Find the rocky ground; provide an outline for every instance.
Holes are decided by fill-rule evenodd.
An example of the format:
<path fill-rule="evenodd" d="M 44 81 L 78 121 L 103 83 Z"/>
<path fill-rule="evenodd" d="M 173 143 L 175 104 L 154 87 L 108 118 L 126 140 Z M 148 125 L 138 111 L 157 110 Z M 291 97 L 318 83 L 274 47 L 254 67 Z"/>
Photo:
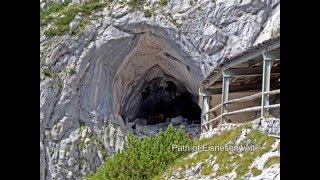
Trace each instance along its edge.
<path fill-rule="evenodd" d="M 156 135 L 161 131 L 159 130 L 165 131 L 171 122 L 175 128 L 179 128 L 181 127 L 190 134 L 190 137 L 195 138 L 200 135 L 200 131 L 201 129 L 200 124 L 196 124 L 183 118 L 182 116 L 177 116 L 179 117 L 172 118 L 168 118 L 166 122 L 164 123 L 160 123 L 151 125 L 147 125 L 147 120 L 145 119 L 136 119 L 132 122 L 130 122 L 126 123 L 126 125 L 127 129 L 134 133 L 137 137 L 152 136 Z"/>

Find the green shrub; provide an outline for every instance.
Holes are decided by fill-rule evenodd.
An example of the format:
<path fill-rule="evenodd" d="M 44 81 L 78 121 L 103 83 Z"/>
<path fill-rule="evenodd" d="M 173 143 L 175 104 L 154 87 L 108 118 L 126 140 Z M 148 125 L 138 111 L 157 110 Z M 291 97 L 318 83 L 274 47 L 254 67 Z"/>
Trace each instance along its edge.
<path fill-rule="evenodd" d="M 43 9 L 41 7 L 40 10 L 40 25 L 42 26 L 46 25 L 54 19 L 51 15 L 54 13 L 56 13 L 62 10 L 67 6 L 70 4 L 71 0 L 67 0 L 63 3 L 59 3 L 51 2 L 46 5 Z"/>
<path fill-rule="evenodd" d="M 148 18 L 152 16 L 152 14 L 150 10 L 146 9 L 145 11 L 144 9 L 144 16 Z"/>
<path fill-rule="evenodd" d="M 158 136 L 151 137 L 147 137 L 143 139 L 139 139 L 129 132 L 127 137 L 128 141 L 122 151 L 115 154 L 113 158 L 107 158 L 105 165 L 100 168 L 98 172 L 88 177 L 88 179 L 92 180 L 113 179 L 125 180 L 130 179 L 150 179 L 166 168 L 170 164 L 179 157 L 187 152 L 181 151 L 172 151 L 172 144 L 181 145 L 191 145 L 191 142 L 187 133 L 181 128 L 177 131 L 171 124 L 165 132 L 161 131 Z"/>
<path fill-rule="evenodd" d="M 194 2 L 191 0 L 190 2 L 189 0 L 189 5 L 191 5 L 192 6 Z"/>
<path fill-rule="evenodd" d="M 53 77 L 53 73 L 50 69 L 46 68 L 45 67 L 42 71 L 42 74 L 47 77 L 51 77 L 49 78 Z"/>
<path fill-rule="evenodd" d="M 76 69 L 74 68 L 72 68 L 68 70 L 68 73 L 70 76 L 76 73 Z"/>
<path fill-rule="evenodd" d="M 66 32 L 70 29 L 69 25 L 78 13 L 81 13 L 83 17 L 89 16 L 94 10 L 98 10 L 101 9 L 107 5 L 104 3 L 102 3 L 98 0 L 91 0 L 91 1 L 78 5 L 71 5 L 67 7 L 62 5 L 63 6 L 59 5 L 59 8 L 55 8 L 55 10 L 54 11 L 46 9 L 39 13 L 41 17 L 41 13 L 43 14 L 41 19 L 40 17 L 41 25 L 41 26 L 45 25 L 51 22 L 52 22 L 53 28 L 49 29 L 44 32 L 47 36 L 61 35 Z M 59 15 L 53 19 L 52 14 L 53 12 L 59 12 Z M 74 31 L 73 34 L 75 33 Z"/>
<path fill-rule="evenodd" d="M 145 0 L 129 0 L 128 3 L 128 5 L 131 9 L 136 10 L 142 10 L 143 8 L 143 6 L 145 2 Z"/>
<path fill-rule="evenodd" d="M 163 6 L 167 6 L 168 5 L 168 1 L 166 0 L 160 0 L 159 3 L 159 5 L 163 7 Z"/>
<path fill-rule="evenodd" d="M 171 13 L 168 13 L 166 17 L 167 19 L 168 20 L 175 26 L 178 28 L 179 28 L 183 25 L 178 23 L 177 23 L 175 19 L 174 21 Z"/>
<path fill-rule="evenodd" d="M 261 174 L 262 172 L 262 170 L 258 169 L 254 167 L 254 168 L 251 169 L 251 172 L 253 176 L 257 176 Z"/>
<path fill-rule="evenodd" d="M 264 167 L 267 168 L 274 164 L 279 163 L 280 163 L 280 157 L 276 156 L 272 156 L 274 157 L 271 157 L 265 162 Z"/>

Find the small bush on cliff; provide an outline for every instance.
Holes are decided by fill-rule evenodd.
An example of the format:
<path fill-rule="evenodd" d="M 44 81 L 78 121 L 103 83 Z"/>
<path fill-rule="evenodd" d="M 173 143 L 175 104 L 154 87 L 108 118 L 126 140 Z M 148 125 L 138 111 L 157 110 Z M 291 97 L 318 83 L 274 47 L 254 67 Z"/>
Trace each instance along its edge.
<path fill-rule="evenodd" d="M 146 9 L 145 11 L 144 9 L 144 16 L 148 18 L 152 16 L 152 14 L 150 10 Z"/>
<path fill-rule="evenodd" d="M 128 141 L 123 151 L 116 153 L 113 158 L 107 158 L 105 165 L 100 168 L 98 172 L 86 178 L 90 180 L 115 179 L 150 179 L 164 169 L 175 160 L 179 157 L 186 153 L 182 151 L 172 151 L 172 144 L 181 145 L 190 145 L 191 142 L 187 133 L 181 128 L 177 131 L 171 124 L 165 132 L 160 132 L 158 136 L 152 137 L 147 137 L 141 140 L 136 137 L 130 133 L 128 135 Z"/>
<path fill-rule="evenodd" d="M 103 3 L 98 0 L 91 0 L 83 4 L 75 5 L 71 5 L 67 7 L 63 5 L 56 3 L 54 11 L 49 9 L 43 10 L 39 13 L 42 14 L 42 18 L 40 18 L 40 21 L 42 26 L 52 22 L 53 27 L 49 29 L 44 32 L 47 36 L 61 35 L 68 31 L 70 28 L 69 29 L 69 24 L 70 24 L 77 14 L 81 13 L 83 17 L 87 17 L 88 16 L 95 10 L 99 10 L 106 6 L 108 4 L 104 3 Z M 56 17 L 52 17 L 53 12 L 54 12 L 58 13 Z"/>
<path fill-rule="evenodd" d="M 142 10 L 143 8 L 144 3 L 145 5 L 145 0 L 129 0 L 128 3 L 128 5 L 131 9 L 136 10 Z"/>

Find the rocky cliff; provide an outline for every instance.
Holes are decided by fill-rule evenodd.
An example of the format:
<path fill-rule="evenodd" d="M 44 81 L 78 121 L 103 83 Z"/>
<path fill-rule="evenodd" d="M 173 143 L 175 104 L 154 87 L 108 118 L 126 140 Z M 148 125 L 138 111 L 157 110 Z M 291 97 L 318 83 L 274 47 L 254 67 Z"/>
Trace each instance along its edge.
<path fill-rule="evenodd" d="M 219 60 L 224 57 L 236 54 L 279 33 L 280 27 L 280 0 L 180 0 L 114 1 L 80 0 L 64 1 L 57 0 L 49 1 L 41 0 L 40 10 L 41 14 L 40 41 L 41 57 L 40 90 L 40 155 L 40 173 L 41 179 L 78 179 L 82 176 L 94 171 L 102 164 L 105 157 L 122 148 L 124 133 L 126 129 L 123 118 L 134 116 L 141 104 L 142 97 L 141 92 L 149 81 L 158 77 L 166 77 L 182 86 L 191 94 L 197 96 L 199 85 L 206 75 L 219 64 Z"/>

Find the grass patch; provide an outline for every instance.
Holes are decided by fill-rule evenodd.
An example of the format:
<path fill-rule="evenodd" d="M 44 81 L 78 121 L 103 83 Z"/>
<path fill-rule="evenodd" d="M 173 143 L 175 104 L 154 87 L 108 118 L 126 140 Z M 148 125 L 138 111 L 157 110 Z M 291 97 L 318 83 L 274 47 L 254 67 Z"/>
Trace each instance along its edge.
<path fill-rule="evenodd" d="M 59 3 L 51 2 L 46 5 L 43 9 L 40 6 L 40 25 L 43 26 L 47 25 L 50 21 L 54 19 L 51 15 L 60 11 L 66 7 L 67 6 L 68 6 L 71 1 L 72 0 L 68 0 L 63 3 Z"/>
<path fill-rule="evenodd" d="M 141 10 L 143 9 L 143 5 L 144 5 L 146 1 L 144 0 L 129 0 L 127 3 L 128 6 L 133 10 Z"/>
<path fill-rule="evenodd" d="M 76 69 L 74 68 L 72 68 L 68 70 L 68 74 L 71 76 L 75 74 L 76 73 Z"/>
<path fill-rule="evenodd" d="M 209 155 L 217 156 L 216 164 L 217 163 L 219 163 L 220 167 L 217 171 L 218 171 L 217 174 L 222 174 L 226 172 L 231 172 L 232 168 L 230 166 L 230 160 L 231 160 L 229 152 L 223 151 L 202 151 L 197 154 L 191 158 L 184 159 L 188 156 L 186 156 L 178 159 L 171 165 L 166 169 L 166 171 L 169 175 L 174 169 L 183 168 L 189 168 L 195 166 L 198 162 L 203 162 L 211 156 Z M 226 131 L 224 132 L 220 135 L 214 138 L 206 138 L 199 140 L 193 142 L 193 146 L 202 145 L 213 146 L 224 145 L 230 141 L 234 141 L 236 137 L 240 135 L 242 129 L 243 128 L 239 127 L 232 130 Z M 211 173 L 212 169 L 212 165 L 206 164 L 205 163 L 203 168 L 200 172 L 206 174 Z M 157 175 L 161 177 L 163 173 L 159 175 Z"/>
<path fill-rule="evenodd" d="M 276 156 L 272 156 L 274 157 L 271 157 L 265 162 L 264 167 L 267 168 L 274 164 L 280 163 L 280 157 Z"/>
<path fill-rule="evenodd" d="M 93 11 L 102 9 L 102 8 L 106 6 L 108 4 L 100 2 L 100 0 L 90 0 L 90 1 L 83 4 L 65 6 L 62 4 L 55 3 L 57 7 L 53 10 L 49 9 L 42 10 L 42 18 L 40 18 L 40 23 L 43 26 L 52 23 L 52 28 L 46 30 L 44 33 L 46 36 L 50 36 L 61 35 L 68 31 L 70 29 L 69 25 L 73 20 L 77 14 L 81 13 L 82 18 L 89 16 Z M 84 25 L 86 24 L 81 24 Z"/>
<path fill-rule="evenodd" d="M 151 16 L 152 18 L 152 14 L 150 10 L 149 9 L 145 9 L 147 10 L 144 10 L 144 17 L 150 18 Z"/>
<path fill-rule="evenodd" d="M 250 140 L 250 144 L 256 147 L 256 151 L 246 151 L 242 152 L 234 151 L 201 151 L 197 154 L 190 158 L 183 159 L 189 155 L 186 155 L 176 160 L 171 165 L 167 167 L 165 171 L 159 174 L 155 179 L 159 179 L 164 178 L 163 174 L 171 175 L 174 170 L 181 168 L 183 169 L 192 167 L 201 162 L 205 162 L 210 156 L 212 157 L 216 156 L 215 164 L 219 164 L 219 167 L 216 172 L 216 176 L 220 176 L 232 172 L 233 168 L 237 173 L 237 179 L 240 179 L 246 174 L 250 171 L 249 167 L 253 162 L 255 158 L 262 155 L 271 149 L 272 144 L 275 142 L 275 138 L 267 135 L 257 130 L 251 130 L 247 138 L 243 140 L 240 144 L 246 144 L 242 142 Z M 201 145 L 212 146 L 223 146 L 227 144 L 234 145 L 236 139 L 242 134 L 242 129 L 246 129 L 251 127 L 251 124 L 248 123 L 234 129 L 222 132 L 220 135 L 213 138 L 206 138 L 199 140 L 193 141 L 193 146 Z M 201 170 L 201 175 L 207 175 L 212 174 L 212 168 L 214 164 L 210 164 L 206 162 Z"/>
<path fill-rule="evenodd" d="M 84 30 L 86 26 L 90 23 L 90 20 L 87 18 L 83 19 L 78 25 L 77 28 L 71 31 L 72 34 L 75 35 L 79 33 L 80 31 Z"/>
<path fill-rule="evenodd" d="M 263 171 L 257 168 L 253 167 L 251 170 L 251 173 L 253 176 L 257 176 L 261 174 L 262 172 Z"/>
<path fill-rule="evenodd" d="M 42 74 L 47 77 L 52 78 L 54 74 L 50 69 L 46 68 L 45 67 L 42 71 Z"/>
<path fill-rule="evenodd" d="M 245 175 L 249 171 L 248 167 L 252 164 L 255 158 L 262 155 L 271 150 L 272 145 L 275 141 L 275 138 L 262 133 L 258 130 L 251 130 L 251 131 L 248 138 L 251 142 L 257 149 L 257 150 L 252 152 L 248 151 L 244 152 L 242 158 L 237 158 L 235 159 L 235 163 L 239 165 L 236 169 L 237 175 L 238 179 L 239 178 Z"/>
<path fill-rule="evenodd" d="M 177 23 L 175 19 L 174 21 L 171 13 L 168 13 L 167 16 L 165 16 L 172 24 L 178 28 L 179 28 L 183 25 L 178 23 Z"/>
<path fill-rule="evenodd" d="M 85 149 L 86 145 L 84 141 L 85 140 L 82 140 L 79 145 L 80 149 Z"/>
<path fill-rule="evenodd" d="M 168 5 L 168 0 L 160 0 L 159 3 L 160 6 L 163 7 Z"/>
<path fill-rule="evenodd" d="M 264 118 L 267 118 L 265 119 L 270 118 L 274 118 L 274 116 L 270 114 L 266 114 L 265 116 L 264 114 Z"/>
<path fill-rule="evenodd" d="M 106 135 L 106 142 L 109 146 L 110 140 L 110 126 L 107 126 Z"/>
<path fill-rule="evenodd" d="M 71 149 L 71 145 L 67 145 L 67 147 L 65 149 L 66 152 L 69 152 Z"/>
<path fill-rule="evenodd" d="M 210 163 L 205 163 L 202 168 L 201 170 L 201 174 L 204 175 L 210 175 L 212 172 L 213 165 L 209 164 Z"/>
<path fill-rule="evenodd" d="M 243 122 L 243 127 L 247 129 L 252 129 L 252 123 L 250 122 L 245 122 L 244 124 Z"/>

